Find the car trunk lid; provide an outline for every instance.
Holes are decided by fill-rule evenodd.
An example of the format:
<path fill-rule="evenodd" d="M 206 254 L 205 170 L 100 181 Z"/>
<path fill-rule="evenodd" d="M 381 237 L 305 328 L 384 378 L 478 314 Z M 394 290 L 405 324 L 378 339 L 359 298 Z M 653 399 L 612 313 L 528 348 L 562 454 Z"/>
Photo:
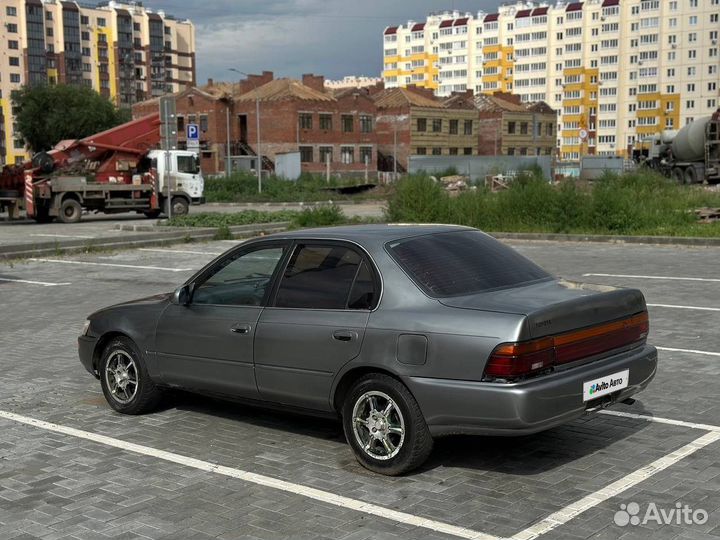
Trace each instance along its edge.
<path fill-rule="evenodd" d="M 517 340 L 521 341 L 559 334 L 633 316 L 646 310 L 645 300 L 642 293 L 636 289 L 622 289 L 611 287 L 585 284 L 563 280 L 548 280 L 523 286 L 463 296 L 439 299 L 441 303 L 449 307 L 525 315 L 525 323 Z"/>

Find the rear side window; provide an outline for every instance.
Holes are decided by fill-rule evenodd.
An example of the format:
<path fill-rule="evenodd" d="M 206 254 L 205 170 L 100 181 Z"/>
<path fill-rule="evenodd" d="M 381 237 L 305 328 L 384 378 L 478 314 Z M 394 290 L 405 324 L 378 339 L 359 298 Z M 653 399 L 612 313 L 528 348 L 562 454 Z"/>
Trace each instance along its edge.
<path fill-rule="evenodd" d="M 387 247 L 390 254 L 421 288 L 429 295 L 435 297 L 446 297 L 470 294 L 515 286 L 552 277 L 548 273 L 515 251 L 496 240 L 478 231 L 464 231 L 433 234 L 388 243 Z"/>
<path fill-rule="evenodd" d="M 275 307 L 318 309 L 369 309 L 375 299 L 375 289 L 371 273 L 359 254 L 353 250 L 342 246 L 298 246 L 289 261 L 278 288 Z"/>

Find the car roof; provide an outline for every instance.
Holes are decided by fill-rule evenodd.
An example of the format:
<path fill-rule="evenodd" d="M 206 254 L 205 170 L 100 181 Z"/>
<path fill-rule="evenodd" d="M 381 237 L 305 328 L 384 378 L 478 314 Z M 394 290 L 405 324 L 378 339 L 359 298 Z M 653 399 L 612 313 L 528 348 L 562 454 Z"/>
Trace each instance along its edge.
<path fill-rule="evenodd" d="M 371 224 L 369 225 L 360 225 L 314 228 L 278 233 L 266 236 L 267 239 L 276 238 L 303 239 L 326 239 L 351 241 L 367 248 L 382 246 L 387 242 L 416 236 L 467 230 L 476 230 L 469 227 L 455 225 L 433 224 Z"/>

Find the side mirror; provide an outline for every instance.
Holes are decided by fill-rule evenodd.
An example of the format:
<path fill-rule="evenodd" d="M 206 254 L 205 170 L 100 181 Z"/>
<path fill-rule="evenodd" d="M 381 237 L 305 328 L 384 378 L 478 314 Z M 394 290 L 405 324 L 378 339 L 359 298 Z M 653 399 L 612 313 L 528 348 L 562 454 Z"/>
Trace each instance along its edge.
<path fill-rule="evenodd" d="M 193 285 L 192 284 L 188 284 L 180 287 L 174 291 L 171 301 L 173 304 L 178 305 L 187 306 L 191 301 Z"/>

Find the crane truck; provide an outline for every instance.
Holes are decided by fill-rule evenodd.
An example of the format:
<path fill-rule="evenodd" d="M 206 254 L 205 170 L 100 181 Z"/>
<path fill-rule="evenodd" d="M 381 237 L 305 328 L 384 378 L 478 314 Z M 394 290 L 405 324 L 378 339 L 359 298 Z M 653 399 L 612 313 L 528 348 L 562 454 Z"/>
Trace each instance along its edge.
<path fill-rule="evenodd" d="M 649 138 L 643 139 L 635 149 L 634 156 L 638 163 L 658 171 L 682 184 L 706 183 L 713 184 L 720 183 L 720 109 L 711 116 L 695 120 L 678 131 L 667 131 Z"/>
<path fill-rule="evenodd" d="M 27 216 L 38 222 L 49 222 L 56 218 L 63 223 L 74 223 L 80 221 L 83 210 L 106 213 L 135 211 L 155 219 L 165 210 L 169 195 L 172 215 L 187 214 L 191 204 L 203 203 L 204 180 L 200 170 L 198 157 L 194 152 L 178 150 L 164 151 L 156 149 L 160 141 L 160 114 L 153 114 L 129 122 L 94 135 L 78 140 L 61 141 L 52 151 L 35 153 L 32 159 L 21 164 L 5 166 L 0 173 L 0 210 L 6 208 L 12 217 L 23 207 Z"/>

